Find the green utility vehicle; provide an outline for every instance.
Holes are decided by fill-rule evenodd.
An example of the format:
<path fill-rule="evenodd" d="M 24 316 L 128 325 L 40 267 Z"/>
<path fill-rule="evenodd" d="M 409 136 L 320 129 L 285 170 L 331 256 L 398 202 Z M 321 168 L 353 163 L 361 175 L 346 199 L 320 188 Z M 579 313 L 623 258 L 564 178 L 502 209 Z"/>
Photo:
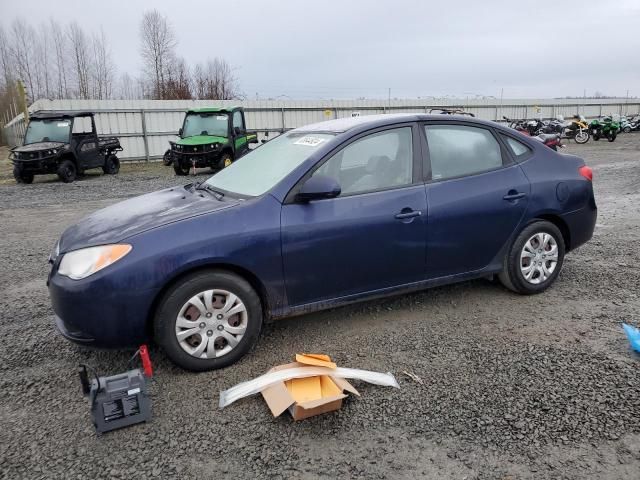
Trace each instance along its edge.
<path fill-rule="evenodd" d="M 183 124 L 178 133 L 180 140 L 170 143 L 169 159 L 165 158 L 165 163 L 171 163 L 177 175 L 187 175 L 191 169 L 209 167 L 215 171 L 224 168 L 240 157 L 248 152 L 250 143 L 258 143 L 257 134 L 247 132 L 245 121 L 244 112 L 241 107 L 231 107 L 227 108 L 204 108 L 187 110 Z"/>

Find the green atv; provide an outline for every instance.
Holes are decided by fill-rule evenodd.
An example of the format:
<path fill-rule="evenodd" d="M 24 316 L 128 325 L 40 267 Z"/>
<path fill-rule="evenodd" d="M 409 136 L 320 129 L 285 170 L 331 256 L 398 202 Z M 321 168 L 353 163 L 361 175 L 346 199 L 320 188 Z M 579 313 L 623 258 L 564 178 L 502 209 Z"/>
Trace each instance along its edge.
<path fill-rule="evenodd" d="M 170 142 L 170 151 L 165 154 L 165 164 L 172 164 L 177 175 L 187 175 L 191 169 L 209 167 L 213 170 L 217 171 L 227 166 L 240 157 L 248 152 L 250 143 L 258 143 L 257 134 L 247 132 L 245 124 L 244 112 L 241 107 L 232 107 L 228 108 L 206 108 L 187 110 L 183 124 L 178 133 L 180 139 L 176 142 Z"/>
<path fill-rule="evenodd" d="M 594 140 L 597 141 L 601 138 L 606 137 L 610 143 L 615 141 L 619 128 L 619 124 L 613 121 L 612 117 L 608 116 L 601 119 L 602 120 L 597 119 L 593 120 L 589 125 L 589 129 Z"/>

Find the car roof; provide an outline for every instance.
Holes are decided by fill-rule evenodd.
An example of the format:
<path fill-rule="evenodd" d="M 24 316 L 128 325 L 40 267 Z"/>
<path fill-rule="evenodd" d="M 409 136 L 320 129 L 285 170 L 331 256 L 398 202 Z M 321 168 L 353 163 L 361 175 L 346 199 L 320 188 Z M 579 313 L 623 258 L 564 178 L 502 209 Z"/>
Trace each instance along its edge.
<path fill-rule="evenodd" d="M 30 114 L 30 118 L 45 119 L 68 118 L 83 117 L 90 116 L 94 116 L 94 112 L 80 112 L 58 111 L 38 111 Z"/>
<path fill-rule="evenodd" d="M 203 108 L 191 109 L 187 110 L 187 113 L 229 113 L 234 110 L 240 108 L 239 106 L 231 106 L 227 107 L 207 107 Z"/>
<path fill-rule="evenodd" d="M 320 132 L 343 133 L 355 129 L 367 129 L 359 127 L 377 128 L 398 123 L 433 120 L 472 123 L 495 127 L 499 125 L 494 122 L 487 121 L 463 115 L 436 114 L 397 113 L 399 114 L 380 114 L 341 118 L 316 123 L 297 128 L 295 131 L 300 132 Z"/>

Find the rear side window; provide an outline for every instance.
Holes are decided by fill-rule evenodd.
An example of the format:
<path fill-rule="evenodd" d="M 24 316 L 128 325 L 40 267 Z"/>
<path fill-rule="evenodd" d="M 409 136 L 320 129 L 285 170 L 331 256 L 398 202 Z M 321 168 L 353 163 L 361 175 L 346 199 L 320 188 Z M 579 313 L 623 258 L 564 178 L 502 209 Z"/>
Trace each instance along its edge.
<path fill-rule="evenodd" d="M 513 138 L 506 135 L 500 134 L 507 144 L 511 152 L 517 160 L 522 160 L 527 157 L 528 157 L 531 152 L 530 148 L 519 141 Z"/>
<path fill-rule="evenodd" d="M 499 168 L 503 165 L 501 152 L 499 144 L 490 131 L 482 128 L 457 125 L 427 125 L 425 128 L 427 139 L 433 180 L 440 180 L 474 174 Z"/>

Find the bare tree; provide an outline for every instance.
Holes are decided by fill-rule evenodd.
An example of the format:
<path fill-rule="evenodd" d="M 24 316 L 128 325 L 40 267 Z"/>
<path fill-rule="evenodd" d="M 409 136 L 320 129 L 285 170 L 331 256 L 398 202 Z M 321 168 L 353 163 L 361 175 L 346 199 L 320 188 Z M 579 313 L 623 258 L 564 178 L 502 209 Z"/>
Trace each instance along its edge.
<path fill-rule="evenodd" d="M 51 19 L 50 24 L 51 35 L 54 49 L 55 81 L 55 88 L 56 98 L 62 99 L 68 97 L 67 74 L 68 67 L 66 62 L 67 56 L 67 40 L 62 29 L 58 23 Z"/>
<path fill-rule="evenodd" d="M 89 46 L 87 38 L 84 32 L 77 22 L 72 22 L 67 29 L 67 35 L 70 45 L 73 63 L 73 69 L 76 78 L 77 94 L 78 98 L 86 99 L 90 98 L 90 87 L 89 83 L 90 79 L 89 70 L 90 65 L 89 52 Z"/>
<path fill-rule="evenodd" d="M 50 45 L 50 34 L 45 25 L 41 25 L 40 32 L 41 33 L 34 38 L 34 55 L 36 60 L 34 69 L 37 80 L 38 88 L 37 97 L 34 97 L 34 100 L 43 96 L 47 98 L 52 98 L 51 78 L 50 71 L 51 73 L 50 63 L 51 57 L 49 53 Z"/>
<path fill-rule="evenodd" d="M 31 27 L 22 19 L 17 19 L 12 23 L 11 30 L 11 35 L 13 39 L 11 46 L 11 51 L 15 69 L 18 78 L 24 81 L 29 93 L 29 96 L 33 98 L 40 93 L 36 91 L 37 83 L 34 74 L 34 62 L 33 43 L 32 39 L 36 36 L 35 30 Z"/>
<path fill-rule="evenodd" d="M 140 32 L 141 36 L 141 52 L 145 68 L 152 79 L 153 87 L 153 94 L 154 98 L 165 99 L 165 78 L 172 58 L 175 58 L 176 40 L 172 29 L 166 17 L 155 10 L 145 12 L 142 20 Z"/>
<path fill-rule="evenodd" d="M 238 99 L 241 95 L 237 84 L 237 80 L 234 76 L 230 65 L 225 59 L 216 58 L 208 61 L 203 67 L 198 63 L 194 69 L 193 82 L 195 95 L 200 99 L 224 100 L 233 99 Z"/>
<path fill-rule="evenodd" d="M 167 76 L 164 88 L 165 88 L 165 99 L 191 99 L 192 97 L 191 87 L 192 83 L 191 77 L 188 66 L 183 58 L 177 58 L 172 61 L 167 73 Z"/>
<path fill-rule="evenodd" d="M 9 42 L 9 38 L 0 24 L 0 67 L 2 76 L 0 86 L 6 89 L 13 81 L 13 64 L 11 54 L 11 48 Z"/>
<path fill-rule="evenodd" d="M 113 85 L 113 80 L 115 68 L 102 27 L 99 35 L 95 35 L 92 41 L 93 53 L 92 70 L 94 92 L 93 93 L 93 98 L 102 99 L 106 99 L 111 98 Z"/>

